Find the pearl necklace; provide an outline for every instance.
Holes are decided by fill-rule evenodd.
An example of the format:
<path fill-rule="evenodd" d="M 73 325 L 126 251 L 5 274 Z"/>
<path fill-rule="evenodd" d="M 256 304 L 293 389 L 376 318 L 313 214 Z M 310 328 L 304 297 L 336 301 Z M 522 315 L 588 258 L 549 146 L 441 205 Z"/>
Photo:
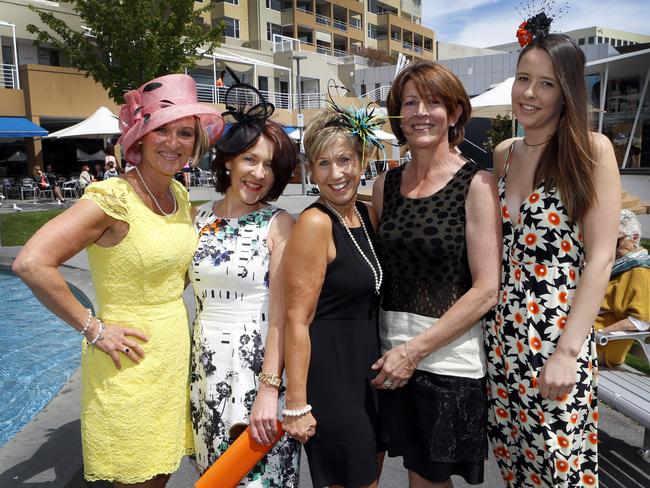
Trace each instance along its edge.
<path fill-rule="evenodd" d="M 323 200 L 328 209 L 333 212 L 344 227 L 360 255 L 366 262 L 371 269 L 373 274 L 375 285 L 375 293 L 379 295 L 383 279 L 383 272 L 378 258 L 376 254 L 369 234 L 359 211 L 355 204 L 354 209 L 366 237 L 372 254 L 377 264 L 377 270 L 372 264 L 370 260 L 363 251 L 351 232 L 342 215 L 332 207 L 332 205 L 327 200 Z"/>
<path fill-rule="evenodd" d="M 146 191 L 152 199 L 160 213 L 165 216 L 169 216 L 173 214 L 177 211 L 177 202 L 174 194 L 170 186 L 169 190 L 173 200 L 174 205 L 172 213 L 167 213 L 163 211 L 158 201 L 149 188 L 142 176 L 137 165 L 135 168 L 136 172 Z"/>

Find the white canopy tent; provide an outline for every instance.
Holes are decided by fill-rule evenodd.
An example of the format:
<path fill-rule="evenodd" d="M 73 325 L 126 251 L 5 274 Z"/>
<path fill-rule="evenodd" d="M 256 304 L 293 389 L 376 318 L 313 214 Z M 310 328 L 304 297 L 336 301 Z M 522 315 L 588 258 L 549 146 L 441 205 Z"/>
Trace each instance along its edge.
<path fill-rule="evenodd" d="M 47 135 L 47 138 L 106 138 L 121 132 L 119 126 L 117 117 L 107 108 L 102 106 L 86 119 L 74 125 Z"/>
<path fill-rule="evenodd" d="M 511 93 L 514 80 L 514 76 L 495 85 L 489 90 L 477 96 L 473 97 L 470 101 L 472 108 L 472 117 L 494 118 L 498 115 L 504 116 L 511 115 L 512 110 L 511 99 Z"/>

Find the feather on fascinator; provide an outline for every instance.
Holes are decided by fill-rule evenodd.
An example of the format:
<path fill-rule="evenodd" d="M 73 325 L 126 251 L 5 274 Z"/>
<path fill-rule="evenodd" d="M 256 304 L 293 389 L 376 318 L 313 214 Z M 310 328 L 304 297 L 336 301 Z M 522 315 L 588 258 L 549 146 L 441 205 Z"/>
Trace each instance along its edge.
<path fill-rule="evenodd" d="M 248 84 L 241 82 L 234 72 L 226 65 L 227 70 L 235 82 L 227 91 L 225 97 L 226 111 L 221 114 L 230 127 L 215 144 L 216 148 L 226 154 L 238 154 L 254 144 L 261 134 L 267 121 L 274 112 L 275 108 L 272 103 L 267 102 L 259 90 Z"/>
<path fill-rule="evenodd" d="M 328 84 L 328 100 L 326 100 L 333 110 L 339 114 L 338 118 L 327 125 L 330 126 L 338 126 L 346 129 L 354 136 L 360 139 L 364 147 L 371 145 L 383 151 L 384 145 L 374 132 L 375 129 L 379 129 L 384 124 L 383 115 L 375 115 L 376 107 L 370 108 L 373 102 L 370 103 L 364 107 L 359 108 L 352 106 L 345 108 L 338 106 L 334 100 L 331 93 L 331 88 L 339 88 L 339 86 L 334 84 L 332 79 Z"/>
<path fill-rule="evenodd" d="M 517 11 L 522 17 L 528 19 L 521 23 L 516 33 L 516 36 L 521 47 L 524 47 L 531 43 L 534 38 L 540 35 L 544 35 L 549 34 L 551 25 L 554 20 L 565 13 L 569 7 L 568 2 L 561 6 L 553 0 L 545 0 L 538 6 L 530 2 L 522 3 Z"/>

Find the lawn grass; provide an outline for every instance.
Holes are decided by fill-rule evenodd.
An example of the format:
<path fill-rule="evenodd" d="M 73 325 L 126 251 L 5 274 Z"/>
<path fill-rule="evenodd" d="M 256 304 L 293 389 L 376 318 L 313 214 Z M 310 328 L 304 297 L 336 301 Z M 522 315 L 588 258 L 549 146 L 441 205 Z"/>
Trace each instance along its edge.
<path fill-rule="evenodd" d="M 647 375 L 650 375 L 650 364 L 646 361 L 633 354 L 628 354 L 626 357 L 625 364 Z"/>
<path fill-rule="evenodd" d="M 41 227 L 50 220 L 64 211 L 64 209 L 57 209 L 55 210 L 22 212 L 0 215 L 0 237 L 2 246 L 17 246 L 24 245 L 31 236 Z"/>
<path fill-rule="evenodd" d="M 0 245 L 5 246 L 17 246 L 24 245 L 31 236 L 42 226 L 47 222 L 65 210 L 64 208 L 55 210 L 24 212 L 0 215 Z M 190 202 L 194 207 L 199 206 L 210 200 L 194 200 Z"/>

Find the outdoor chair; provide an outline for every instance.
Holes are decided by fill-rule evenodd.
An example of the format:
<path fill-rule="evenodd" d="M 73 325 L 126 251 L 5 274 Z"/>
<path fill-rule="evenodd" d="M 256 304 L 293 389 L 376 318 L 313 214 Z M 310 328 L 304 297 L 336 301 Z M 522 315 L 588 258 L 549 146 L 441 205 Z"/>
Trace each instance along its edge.
<path fill-rule="evenodd" d="M 26 195 L 31 198 L 36 199 L 37 197 L 37 188 L 34 182 L 29 178 L 23 178 L 20 183 L 20 197 L 23 201 Z"/>
<path fill-rule="evenodd" d="M 74 179 L 72 180 L 66 181 L 61 184 L 61 186 L 63 197 L 79 198 L 80 194 L 80 189 L 78 179 Z"/>
<path fill-rule="evenodd" d="M 7 198 L 19 198 L 20 194 L 19 188 L 15 179 L 13 178 L 3 178 L 0 183 L 2 190 L 3 195 Z"/>
<path fill-rule="evenodd" d="M 54 197 L 53 191 L 51 187 L 45 189 L 41 189 L 38 185 L 34 185 L 36 189 L 36 192 L 37 198 L 41 198 L 47 196 L 49 193 L 49 197 L 53 199 Z"/>

